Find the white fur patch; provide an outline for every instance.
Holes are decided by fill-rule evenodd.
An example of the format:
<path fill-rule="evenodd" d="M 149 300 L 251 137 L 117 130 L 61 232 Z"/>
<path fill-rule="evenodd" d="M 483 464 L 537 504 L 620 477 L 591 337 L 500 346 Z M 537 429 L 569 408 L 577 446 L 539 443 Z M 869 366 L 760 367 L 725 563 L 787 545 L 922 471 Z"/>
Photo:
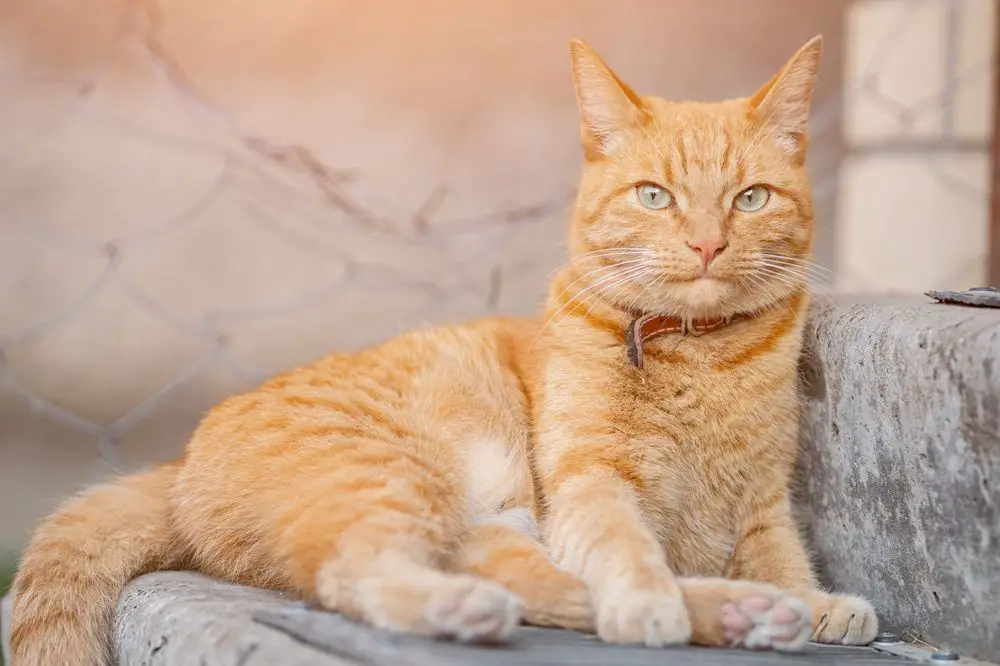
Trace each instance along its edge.
<path fill-rule="evenodd" d="M 467 465 L 467 495 L 469 519 L 496 514 L 504 503 L 515 496 L 520 488 L 530 482 L 526 461 L 504 441 L 500 439 L 490 439 L 474 443 L 468 450 Z"/>
<path fill-rule="evenodd" d="M 476 516 L 472 520 L 472 524 L 490 524 L 507 526 L 529 536 L 536 541 L 539 539 L 537 523 L 530 509 L 525 507 L 515 507 L 489 515 Z"/>

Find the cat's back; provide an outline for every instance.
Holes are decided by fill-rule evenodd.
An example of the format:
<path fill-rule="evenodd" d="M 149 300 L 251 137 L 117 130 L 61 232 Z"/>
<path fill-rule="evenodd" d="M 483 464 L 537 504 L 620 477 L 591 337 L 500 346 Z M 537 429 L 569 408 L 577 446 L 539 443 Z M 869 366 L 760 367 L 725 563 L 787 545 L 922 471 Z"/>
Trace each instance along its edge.
<path fill-rule="evenodd" d="M 291 415 L 318 415 L 326 419 L 358 418 L 377 419 L 381 413 L 411 414 L 422 410 L 430 415 L 445 418 L 445 412 L 456 406 L 454 397 L 477 386 L 488 392 L 505 383 L 517 381 L 530 365 L 531 341 L 538 324 L 531 318 L 492 316 L 454 325 L 428 326 L 407 331 L 378 344 L 352 352 L 338 352 L 278 374 L 254 389 L 225 399 L 207 413 L 191 443 L 194 449 L 214 434 L 236 428 L 244 432 L 254 424 L 262 426 L 283 426 Z"/>

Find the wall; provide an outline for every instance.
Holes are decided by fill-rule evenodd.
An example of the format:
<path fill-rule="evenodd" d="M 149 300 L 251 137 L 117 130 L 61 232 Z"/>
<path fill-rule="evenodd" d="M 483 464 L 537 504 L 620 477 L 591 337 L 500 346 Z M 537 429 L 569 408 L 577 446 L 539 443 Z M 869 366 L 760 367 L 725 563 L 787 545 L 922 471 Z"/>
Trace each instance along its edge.
<path fill-rule="evenodd" d="M 551 270 L 561 261 L 564 217 L 579 167 L 576 119 L 568 73 L 567 41 L 575 36 L 587 39 L 639 90 L 670 97 L 714 99 L 751 92 L 808 38 L 821 31 L 827 39 L 810 155 L 818 206 L 818 260 L 835 271 L 834 286 L 877 289 L 975 284 L 985 216 L 982 145 L 988 112 L 989 3 L 977 0 L 879 0 L 839 1 L 755 0 L 752 11 L 734 9 L 733 1 L 462 0 L 383 0 L 376 4 L 322 0 L 131 0 L 20 1 L 0 4 L 0 424 L 0 544 L 18 547 L 33 524 L 63 496 L 86 481 L 176 454 L 202 412 L 226 394 L 251 386 L 270 373 L 337 348 L 355 348 L 421 323 L 453 321 L 492 311 L 529 312 L 536 308 Z M 946 223 L 958 231 L 944 242 L 929 235 Z M 913 106 L 911 130 L 895 111 Z M 852 149 L 841 170 L 843 139 Z"/>
<path fill-rule="evenodd" d="M 837 286 L 848 291 L 923 291 L 929 289 L 962 289 L 986 284 L 989 217 L 990 145 L 992 131 L 996 3 L 992 0 L 854 0 L 848 13 L 844 68 L 844 137 L 848 154 L 841 168 L 835 237 Z"/>

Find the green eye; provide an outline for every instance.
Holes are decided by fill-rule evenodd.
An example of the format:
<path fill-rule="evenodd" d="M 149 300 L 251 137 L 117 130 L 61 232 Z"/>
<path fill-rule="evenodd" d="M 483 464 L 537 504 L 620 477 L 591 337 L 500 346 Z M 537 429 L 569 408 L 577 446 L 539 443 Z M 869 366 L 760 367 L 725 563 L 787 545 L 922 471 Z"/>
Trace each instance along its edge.
<path fill-rule="evenodd" d="M 648 209 L 655 210 L 661 210 L 670 206 L 673 201 L 673 197 L 666 189 L 654 184 L 647 183 L 636 186 L 636 191 L 637 197 L 641 205 Z"/>
<path fill-rule="evenodd" d="M 770 197 L 770 191 L 766 186 L 757 184 L 739 193 L 734 200 L 733 204 L 736 209 L 743 212 L 756 212 L 763 208 L 767 203 Z"/>

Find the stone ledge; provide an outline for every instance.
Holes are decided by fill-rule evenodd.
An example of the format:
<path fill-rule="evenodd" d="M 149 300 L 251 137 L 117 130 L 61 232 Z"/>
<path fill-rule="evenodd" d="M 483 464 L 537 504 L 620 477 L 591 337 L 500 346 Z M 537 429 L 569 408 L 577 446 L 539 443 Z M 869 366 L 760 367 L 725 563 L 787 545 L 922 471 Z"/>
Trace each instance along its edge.
<path fill-rule="evenodd" d="M 659 650 L 603 644 L 594 637 L 574 632 L 520 626 L 509 644 L 496 648 L 464 645 L 412 636 L 393 635 L 349 621 L 337 614 L 314 610 L 274 593 L 235 585 L 189 572 L 159 572 L 139 577 L 128 585 L 117 605 L 112 636 L 119 666 L 360 666 L 494 666 L 571 665 L 581 663 L 612 663 L 624 666 L 657 666 L 675 660 L 693 666 L 754 666 L 773 662 L 773 653 L 678 646 Z M 844 659 L 861 664 L 899 664 L 894 656 L 868 648 L 808 645 L 801 653 L 783 655 L 780 660 L 786 666 L 820 666 Z M 595 649 L 605 651 L 601 658 L 595 658 Z"/>
<path fill-rule="evenodd" d="M 595 637 L 564 630 L 519 627 L 508 644 L 497 647 L 473 646 L 412 636 L 394 635 L 350 621 L 334 613 L 314 610 L 270 592 L 230 584 L 188 572 L 160 572 L 139 577 L 128 585 L 116 608 L 113 636 L 119 666 L 427 666 L 571 666 L 582 663 L 630 666 L 660 666 L 665 663 L 683 663 L 692 666 L 756 666 L 775 662 L 774 653 L 678 646 L 658 650 L 602 643 Z M 780 662 L 785 666 L 820 666 L 845 660 L 860 664 L 899 664 L 897 657 L 868 648 L 808 645 L 799 653 L 782 655 Z"/>
<path fill-rule="evenodd" d="M 255 612 L 278 611 L 287 607 L 291 601 L 277 593 L 234 585 L 193 573 L 181 572 L 162 572 L 147 575 L 133 581 L 125 590 L 116 609 L 113 636 L 119 666 L 184 665 L 188 664 L 256 666 L 349 666 L 346 662 L 308 647 L 285 634 L 251 621 Z"/>
<path fill-rule="evenodd" d="M 887 627 L 916 630 L 929 641 L 986 659 L 1000 661 L 1000 494 L 1000 310 L 875 298 L 843 300 L 813 308 L 802 365 L 805 400 L 802 435 L 803 451 L 799 472 L 800 509 L 825 579 L 835 587 L 867 596 L 874 602 Z"/>

